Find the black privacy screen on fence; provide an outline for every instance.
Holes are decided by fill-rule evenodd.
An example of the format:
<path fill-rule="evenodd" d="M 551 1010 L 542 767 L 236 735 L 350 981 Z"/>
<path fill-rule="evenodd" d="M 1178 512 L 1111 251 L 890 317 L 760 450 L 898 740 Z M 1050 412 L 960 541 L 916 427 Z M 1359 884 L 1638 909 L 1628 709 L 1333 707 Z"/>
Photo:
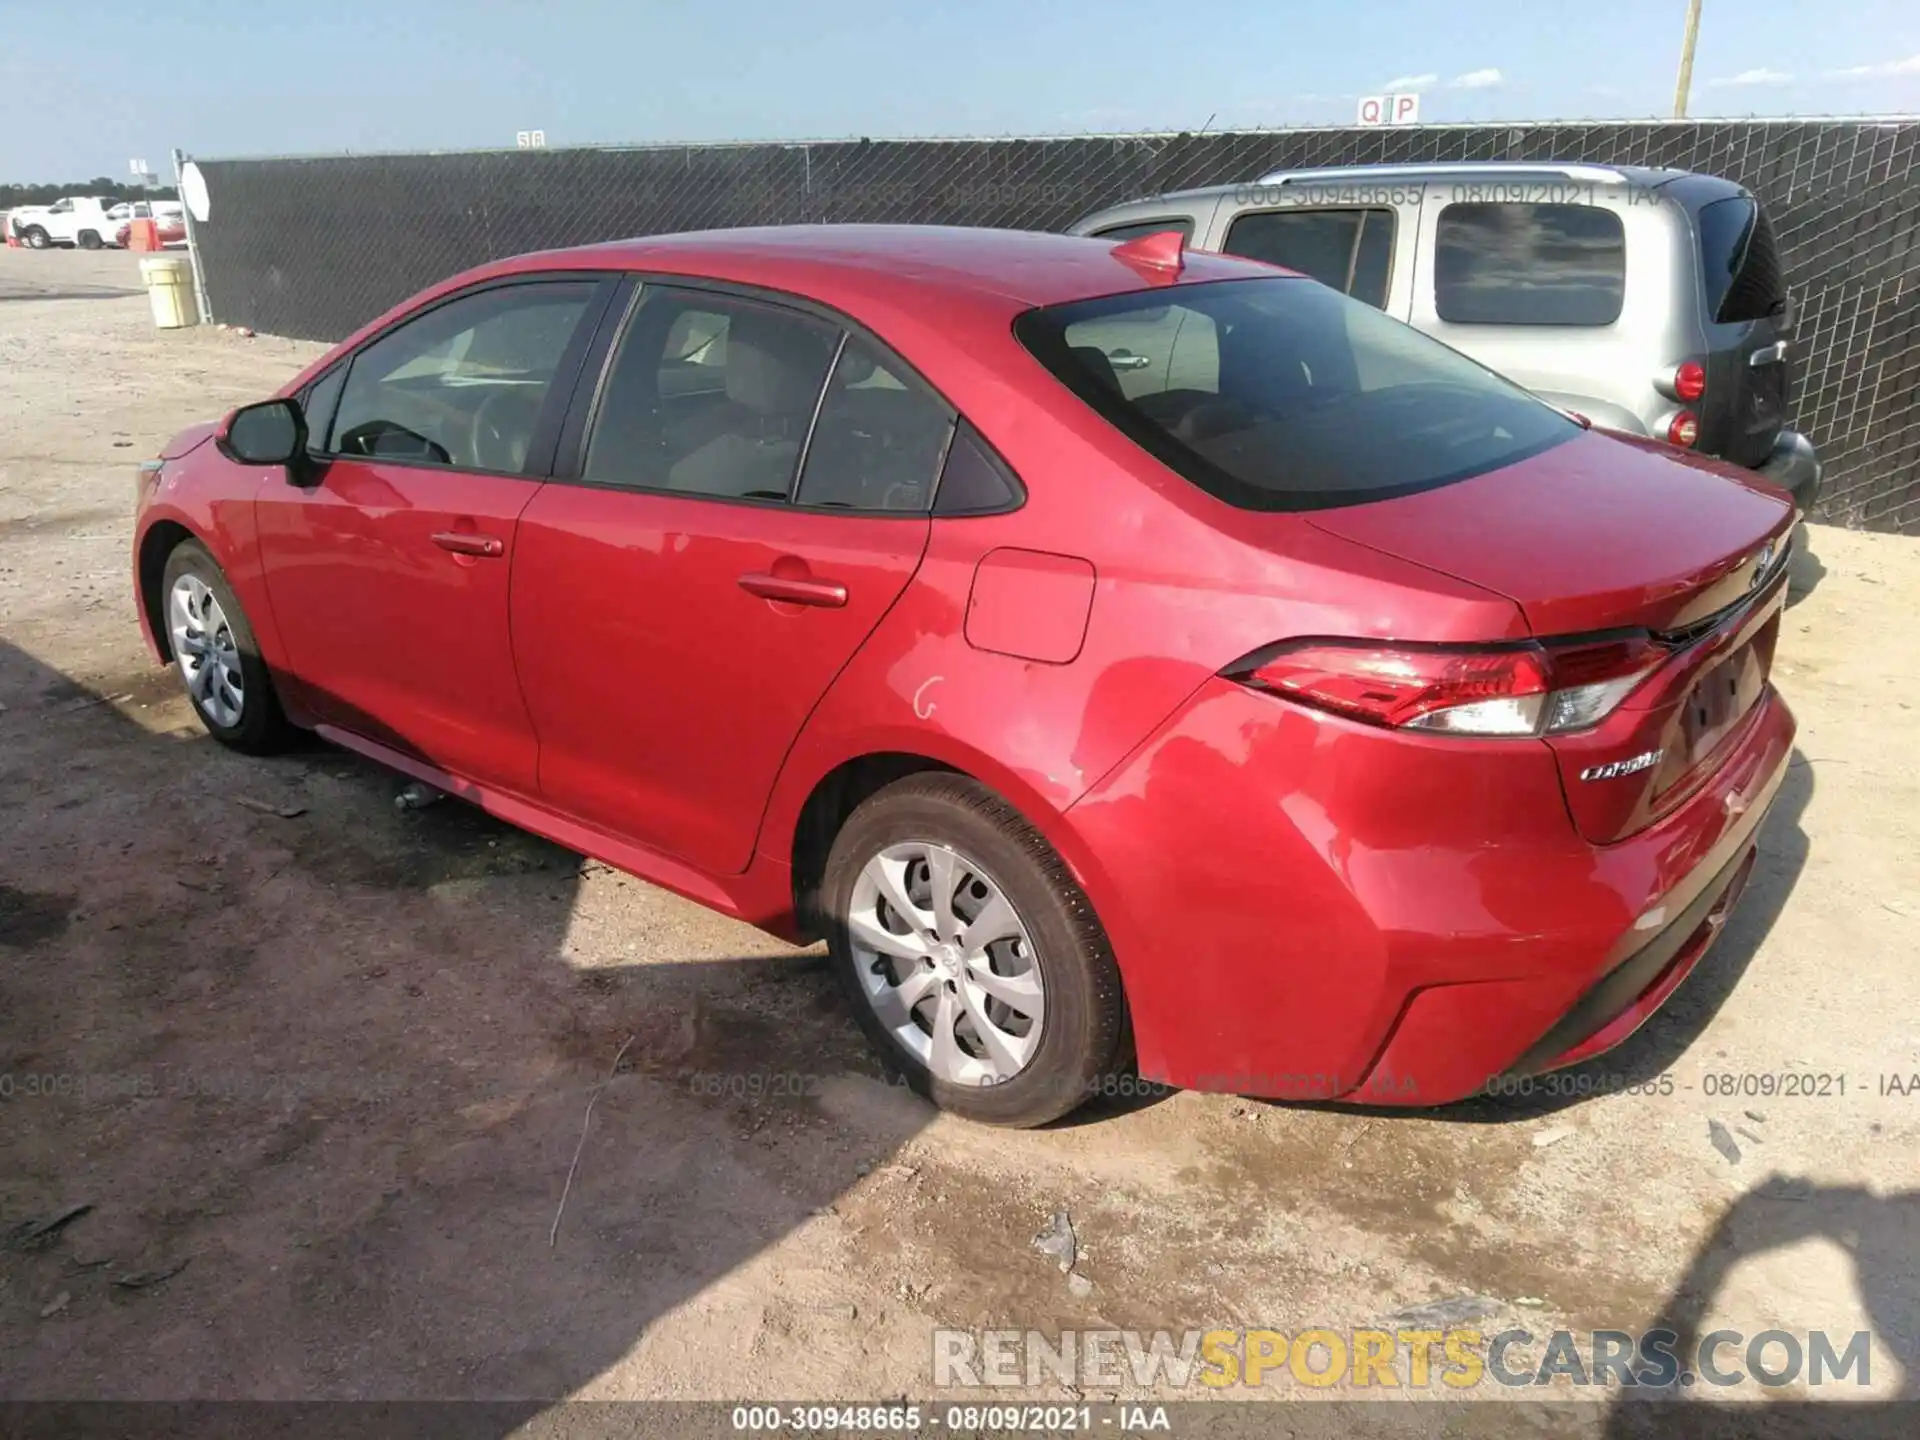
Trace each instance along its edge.
<path fill-rule="evenodd" d="M 1157 191 L 1252 179 L 1277 168 L 1436 160 L 1545 159 L 1674 167 L 1724 176 L 1750 187 L 1769 209 L 1795 302 L 1796 422 L 1819 445 L 1828 473 L 1816 516 L 1860 528 L 1920 532 L 1920 118 L 1885 122 L 1851 121 L 1550 124 L 1310 130 L 1059 139 L 858 141 L 255 160 L 201 161 L 211 205 L 196 233 L 215 318 L 281 335 L 334 341 L 424 286 L 489 258 L 629 236 L 728 226 L 809 222 L 914 222 L 1060 230 L 1093 208 Z"/>

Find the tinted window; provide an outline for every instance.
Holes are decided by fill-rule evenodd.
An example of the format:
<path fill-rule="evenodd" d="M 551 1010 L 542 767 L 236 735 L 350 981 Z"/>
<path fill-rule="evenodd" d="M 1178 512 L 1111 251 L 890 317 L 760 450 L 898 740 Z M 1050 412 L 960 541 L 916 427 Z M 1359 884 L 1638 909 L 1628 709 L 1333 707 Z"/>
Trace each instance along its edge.
<path fill-rule="evenodd" d="M 599 407 L 583 470 L 584 478 L 598 483 L 739 498 L 786 500 L 839 339 L 837 328 L 800 313 L 724 295 L 665 287 L 648 287 L 619 344 Z"/>
<path fill-rule="evenodd" d="M 1171 232 L 1178 232 L 1186 242 L 1192 240 L 1193 222 L 1190 217 L 1173 218 L 1129 223 L 1106 228 L 1093 232 L 1093 237 L 1116 242 L 1122 242 L 1147 235 Z"/>
<path fill-rule="evenodd" d="M 800 504 L 872 510 L 926 511 L 953 426 L 953 413 L 897 362 L 860 337 L 849 335 L 837 359 L 809 441 L 798 497 Z"/>
<path fill-rule="evenodd" d="M 1150 453 L 1218 498 L 1249 509 L 1305 509 L 1359 502 L 1436 486 L 1516 462 L 1581 433 L 1568 418 L 1456 352 L 1326 287 L 1291 278 L 1206 283 L 1121 295 L 1025 313 L 1014 333 L 1055 375 Z M 1126 329 L 1157 337 L 1144 365 L 1130 373 L 1114 371 L 1109 350 L 1115 335 Z"/>
<path fill-rule="evenodd" d="M 331 431 L 331 447 L 338 454 L 465 469 L 522 472 L 549 387 L 568 343 L 594 292 L 590 281 L 501 286 L 456 299 L 406 323 L 362 350 L 351 363 Z"/>
<path fill-rule="evenodd" d="M 1722 324 L 1767 319 L 1784 308 L 1785 290 L 1771 231 L 1764 215 L 1755 202 L 1743 197 L 1733 197 L 1703 206 L 1698 216 L 1707 313 Z"/>
<path fill-rule="evenodd" d="M 1003 512 L 1017 505 L 1024 495 L 1018 483 L 967 422 L 959 420 L 948 449 L 939 484 L 935 513 L 946 517 Z"/>
<path fill-rule="evenodd" d="M 1226 252 L 1294 269 L 1376 308 L 1385 308 L 1396 214 L 1391 209 L 1351 209 L 1347 210 L 1297 210 L 1243 214 L 1232 223 L 1224 247 Z"/>
<path fill-rule="evenodd" d="M 1619 217 L 1608 209 L 1582 205 L 1507 203 L 1450 204 L 1441 211 L 1436 231 L 1435 302 L 1440 319 L 1452 323 L 1597 326 L 1612 324 L 1620 315 L 1625 279 L 1624 231 Z"/>

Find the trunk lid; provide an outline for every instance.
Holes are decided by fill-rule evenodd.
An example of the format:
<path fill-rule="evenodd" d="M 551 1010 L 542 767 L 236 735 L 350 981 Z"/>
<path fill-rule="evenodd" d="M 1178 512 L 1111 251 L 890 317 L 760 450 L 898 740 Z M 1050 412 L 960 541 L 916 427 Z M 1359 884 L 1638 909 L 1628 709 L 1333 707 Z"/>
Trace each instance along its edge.
<path fill-rule="evenodd" d="M 1588 431 L 1525 461 L 1474 478 L 1386 501 L 1313 512 L 1311 523 L 1336 535 L 1500 593 L 1519 606 L 1535 636 L 1550 637 L 1623 627 L 1665 630 L 1688 625 L 1738 597 L 1750 577 L 1743 569 L 1770 540 L 1783 540 L 1793 520 L 1792 504 L 1778 492 L 1726 465 L 1653 442 Z"/>
<path fill-rule="evenodd" d="M 1735 750 L 1766 690 L 1784 595 L 1785 559 L 1793 512 L 1785 497 L 1723 464 L 1650 442 L 1590 432 L 1503 470 L 1396 499 L 1313 513 L 1313 526 L 1494 591 L 1515 602 L 1535 637 L 1549 641 L 1599 632 L 1648 631 L 1662 642 L 1662 662 L 1611 714 L 1589 730 L 1551 736 L 1570 814 L 1583 836 L 1604 843 L 1632 833 L 1681 803 Z"/>

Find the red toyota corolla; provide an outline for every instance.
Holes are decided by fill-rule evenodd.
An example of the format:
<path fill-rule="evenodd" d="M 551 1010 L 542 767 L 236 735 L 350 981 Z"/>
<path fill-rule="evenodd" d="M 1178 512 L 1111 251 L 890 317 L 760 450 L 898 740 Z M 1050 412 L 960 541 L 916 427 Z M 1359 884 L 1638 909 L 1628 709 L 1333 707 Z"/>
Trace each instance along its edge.
<path fill-rule="evenodd" d="M 1151 236 L 1125 242 L 963 229 L 812 227 L 677 236 L 520 257 L 454 278 L 375 321 L 265 401 L 180 435 L 144 476 L 134 554 L 140 620 L 216 738 L 259 753 L 300 725 L 594 857 L 786 936 L 826 937 L 871 1039 L 943 1106 L 990 1123 L 1040 1124 L 1125 1075 L 1255 1095 L 1432 1105 L 1594 1055 L 1621 1041 L 1668 996 L 1718 932 L 1754 861 L 1756 832 L 1785 770 L 1794 722 L 1770 683 L 1792 505 L 1746 471 L 1586 428 L 1432 340 L 1309 280 Z"/>

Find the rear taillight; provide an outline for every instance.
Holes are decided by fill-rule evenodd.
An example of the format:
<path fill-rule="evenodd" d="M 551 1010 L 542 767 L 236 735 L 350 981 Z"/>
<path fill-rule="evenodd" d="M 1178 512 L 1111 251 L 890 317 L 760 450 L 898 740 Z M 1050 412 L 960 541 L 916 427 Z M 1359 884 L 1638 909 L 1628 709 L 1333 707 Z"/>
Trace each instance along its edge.
<path fill-rule="evenodd" d="M 1312 707 L 1382 727 L 1461 735 L 1522 737 L 1561 734 L 1590 728 L 1608 715 L 1660 665 L 1670 651 L 1642 632 L 1624 638 L 1562 644 L 1527 643 L 1494 647 L 1448 647 L 1339 640 L 1302 641 L 1262 651 L 1226 672 L 1240 682 Z"/>
<path fill-rule="evenodd" d="M 1690 448 L 1697 442 L 1699 431 L 1699 419 L 1692 411 L 1682 410 L 1673 416 L 1668 425 L 1666 436 L 1668 443 L 1679 447 Z"/>
<path fill-rule="evenodd" d="M 1691 403 L 1703 398 L 1706 388 L 1706 373 L 1703 366 L 1693 360 L 1678 365 L 1672 380 L 1673 394 L 1682 401 Z"/>

